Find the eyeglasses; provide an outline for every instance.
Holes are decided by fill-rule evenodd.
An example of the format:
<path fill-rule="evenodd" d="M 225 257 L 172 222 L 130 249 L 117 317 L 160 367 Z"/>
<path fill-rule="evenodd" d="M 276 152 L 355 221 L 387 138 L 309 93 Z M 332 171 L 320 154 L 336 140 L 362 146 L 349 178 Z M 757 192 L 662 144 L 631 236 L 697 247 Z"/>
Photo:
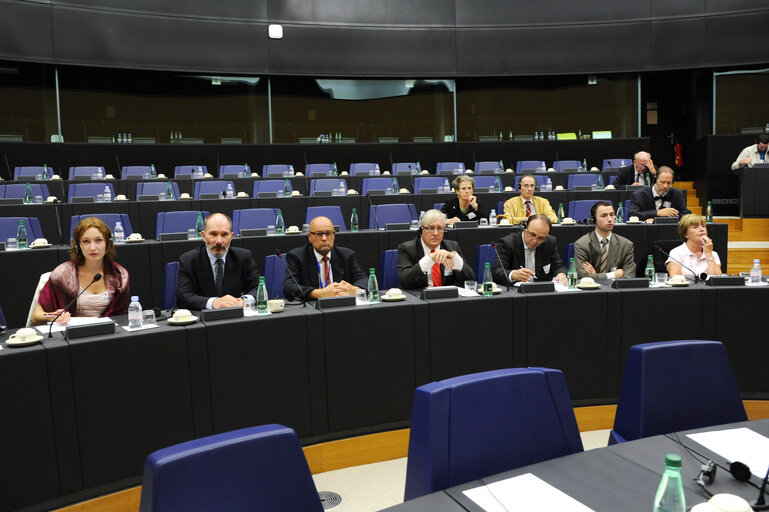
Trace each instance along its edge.
<path fill-rule="evenodd" d="M 336 233 L 333 231 L 320 231 L 312 232 L 313 231 L 309 232 L 312 236 L 319 238 L 321 238 L 325 236 L 329 238 L 333 237 Z"/>
<path fill-rule="evenodd" d="M 538 237 L 534 234 L 528 230 L 524 231 L 524 233 L 529 237 L 534 239 L 539 242 L 543 242 L 547 239 L 547 235 Z"/>
<path fill-rule="evenodd" d="M 446 231 L 444 227 L 433 226 L 429 227 L 425 226 L 421 226 L 424 231 L 439 233 Z"/>

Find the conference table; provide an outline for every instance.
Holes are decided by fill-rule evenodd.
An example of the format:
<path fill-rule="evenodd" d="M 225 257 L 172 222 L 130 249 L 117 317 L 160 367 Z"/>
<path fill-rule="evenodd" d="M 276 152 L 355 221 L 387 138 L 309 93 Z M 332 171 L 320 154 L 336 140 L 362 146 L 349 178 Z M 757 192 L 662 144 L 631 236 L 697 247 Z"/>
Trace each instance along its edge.
<path fill-rule="evenodd" d="M 507 367 L 544 366 L 563 370 L 574 405 L 616 403 L 627 348 L 641 342 L 681 339 L 717 339 L 725 343 L 744 398 L 768 398 L 769 378 L 764 366 L 769 354 L 764 334 L 750 319 L 761 318 L 769 301 L 769 286 L 710 287 L 700 284 L 682 288 L 572 290 L 561 292 L 527 293 L 503 290 L 497 295 L 424 300 L 409 292 L 403 301 L 317 310 L 311 305 L 287 305 L 283 313 L 223 320 L 201 320 L 186 326 L 171 326 L 162 317 L 157 328 L 130 332 L 118 326 L 116 333 L 68 340 L 59 332 L 35 345 L 12 348 L 4 344 L 10 333 L 0 334 L 0 407 L 5 421 L 0 422 L 0 437 L 5 441 L 0 466 L 0 510 L 45 510 L 139 483 L 145 457 L 154 450 L 197 437 L 264 423 L 282 423 L 295 429 L 304 445 L 408 426 L 414 388 L 425 383 L 463 374 Z M 121 327 L 128 323 L 125 317 L 114 318 Z"/>
<path fill-rule="evenodd" d="M 647 512 L 651 509 L 664 467 L 665 454 L 676 453 L 682 457 L 682 477 L 687 508 L 706 501 L 708 497 L 693 480 L 697 477 L 703 460 L 712 460 L 720 465 L 715 481 L 707 487 L 714 494 L 727 493 L 737 495 L 752 503 L 757 499 L 762 478 L 751 474 L 750 483 L 737 482 L 726 469 L 730 461 L 687 437 L 691 433 L 718 431 L 744 427 L 764 436 L 769 436 L 769 419 L 716 426 L 680 432 L 672 435 L 661 435 L 570 455 L 519 468 L 453 487 L 385 509 L 381 512 L 485 512 L 483 508 L 466 496 L 465 491 L 523 475 L 531 474 L 547 483 L 596 512 Z"/>

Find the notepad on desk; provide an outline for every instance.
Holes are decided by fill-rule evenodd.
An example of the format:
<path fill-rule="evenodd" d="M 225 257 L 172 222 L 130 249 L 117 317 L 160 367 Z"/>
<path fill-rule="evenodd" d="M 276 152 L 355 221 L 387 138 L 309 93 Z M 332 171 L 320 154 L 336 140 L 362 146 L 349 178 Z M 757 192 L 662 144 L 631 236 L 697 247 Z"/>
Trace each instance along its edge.
<path fill-rule="evenodd" d="M 746 427 L 690 434 L 686 436 L 731 462 L 739 461 L 747 465 L 753 474 L 762 479 L 766 474 L 769 463 L 769 438 L 757 433 Z"/>
<path fill-rule="evenodd" d="M 542 510 L 542 505 L 546 502 L 548 510 L 568 510 L 572 512 L 593 512 L 591 509 L 568 495 L 532 474 L 528 473 L 464 491 L 462 492 L 486 512 L 505 512 L 513 510 Z"/>

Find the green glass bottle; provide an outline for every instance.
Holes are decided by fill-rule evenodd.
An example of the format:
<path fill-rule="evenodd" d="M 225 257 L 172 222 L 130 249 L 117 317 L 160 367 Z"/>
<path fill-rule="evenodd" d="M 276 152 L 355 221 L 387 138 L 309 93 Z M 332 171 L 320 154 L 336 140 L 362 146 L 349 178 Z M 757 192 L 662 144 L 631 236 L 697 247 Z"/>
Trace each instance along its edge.
<path fill-rule="evenodd" d="M 482 288 L 484 296 L 489 297 L 493 295 L 494 284 L 492 276 L 490 263 L 486 262 L 484 265 L 483 281 Z"/>
<path fill-rule="evenodd" d="M 575 259 L 572 257 L 570 260 L 569 266 L 567 274 L 567 283 L 569 289 L 576 289 L 577 283 L 578 274 L 577 273 Z"/>
<path fill-rule="evenodd" d="M 655 273 L 655 269 L 653 261 L 653 255 L 648 255 L 647 263 L 645 268 L 645 272 L 644 274 L 647 279 L 649 279 L 650 283 L 654 282 Z"/>

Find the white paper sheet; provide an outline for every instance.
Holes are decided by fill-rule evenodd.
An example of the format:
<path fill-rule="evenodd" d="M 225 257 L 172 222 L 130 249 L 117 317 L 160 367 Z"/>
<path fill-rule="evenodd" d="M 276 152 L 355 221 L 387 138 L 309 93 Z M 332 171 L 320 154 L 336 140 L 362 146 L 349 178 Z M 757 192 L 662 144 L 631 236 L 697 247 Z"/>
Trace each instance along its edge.
<path fill-rule="evenodd" d="M 723 457 L 731 462 L 739 461 L 747 465 L 753 474 L 762 479 L 766 474 L 769 463 L 769 438 L 765 437 L 746 427 L 718 431 L 704 432 L 686 435 L 691 439 Z"/>
<path fill-rule="evenodd" d="M 567 510 L 571 512 L 593 512 L 591 509 L 531 473 L 522 475 L 486 485 L 463 491 L 466 496 L 487 512 L 505 512 L 516 510 L 531 512 L 553 512 Z"/>
<path fill-rule="evenodd" d="M 64 331 L 67 327 L 72 326 L 103 323 L 108 323 L 114 321 L 108 317 L 71 317 L 69 323 L 65 325 L 59 324 L 57 323 L 53 325 L 51 332 L 59 332 Z M 49 331 L 50 321 L 48 324 L 35 327 L 41 334 L 47 334 Z"/>
<path fill-rule="evenodd" d="M 120 326 L 126 331 L 131 332 L 144 330 L 157 328 L 160 326 L 157 324 L 153 324 L 149 325 L 145 324 L 140 327 L 136 328 L 132 328 L 127 326 Z"/>

